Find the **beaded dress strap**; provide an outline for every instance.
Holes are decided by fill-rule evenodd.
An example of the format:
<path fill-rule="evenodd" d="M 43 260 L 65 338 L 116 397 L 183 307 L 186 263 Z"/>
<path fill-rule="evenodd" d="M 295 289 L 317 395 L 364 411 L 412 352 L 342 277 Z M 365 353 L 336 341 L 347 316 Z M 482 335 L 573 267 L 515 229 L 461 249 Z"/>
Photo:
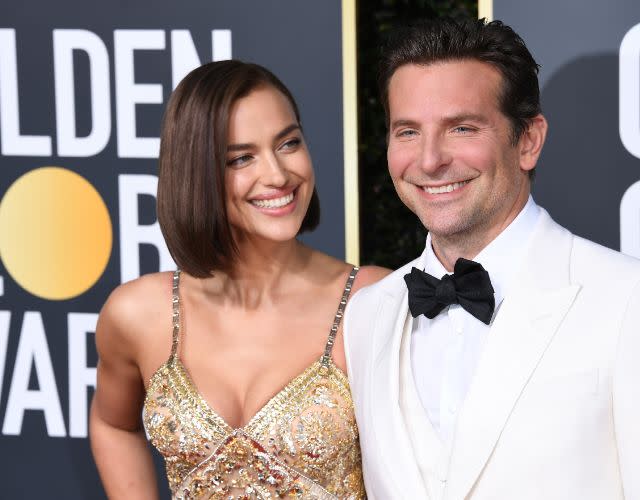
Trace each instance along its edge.
<path fill-rule="evenodd" d="M 343 292 L 329 335 L 321 361 L 322 366 L 328 366 L 331 357 L 331 353 L 339 326 L 352 288 L 352 285 L 359 270 L 359 266 L 354 266 L 351 271 L 347 279 Z"/>
<path fill-rule="evenodd" d="M 172 343 L 170 360 L 171 364 L 176 358 L 178 349 L 180 328 L 180 304 L 179 293 L 180 271 L 179 269 L 174 271 L 172 285 Z"/>

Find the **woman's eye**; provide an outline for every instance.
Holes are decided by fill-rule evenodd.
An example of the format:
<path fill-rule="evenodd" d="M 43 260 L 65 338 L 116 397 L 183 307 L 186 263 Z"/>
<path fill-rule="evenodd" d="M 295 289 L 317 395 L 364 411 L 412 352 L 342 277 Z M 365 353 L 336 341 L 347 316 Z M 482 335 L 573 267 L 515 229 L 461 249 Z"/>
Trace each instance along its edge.
<path fill-rule="evenodd" d="M 301 143 L 301 139 L 297 138 L 292 138 L 283 143 L 280 149 L 293 149 L 297 148 L 300 144 Z"/>
<path fill-rule="evenodd" d="M 241 155 L 243 156 L 236 157 L 228 160 L 227 162 L 227 166 L 232 167 L 241 167 L 252 159 L 252 155 Z"/>

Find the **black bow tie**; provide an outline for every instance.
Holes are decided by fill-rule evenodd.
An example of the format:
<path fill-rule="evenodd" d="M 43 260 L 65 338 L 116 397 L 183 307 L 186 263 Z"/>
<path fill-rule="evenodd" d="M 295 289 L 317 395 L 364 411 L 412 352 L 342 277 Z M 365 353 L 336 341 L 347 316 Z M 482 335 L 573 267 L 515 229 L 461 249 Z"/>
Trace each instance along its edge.
<path fill-rule="evenodd" d="M 462 308 L 487 325 L 490 323 L 495 307 L 494 291 L 488 274 L 481 264 L 460 257 L 455 263 L 453 275 L 444 275 L 440 280 L 414 267 L 409 274 L 404 276 L 409 292 L 409 308 L 414 318 L 422 314 L 431 319 L 438 315 L 444 308 L 452 304 L 460 304 Z"/>

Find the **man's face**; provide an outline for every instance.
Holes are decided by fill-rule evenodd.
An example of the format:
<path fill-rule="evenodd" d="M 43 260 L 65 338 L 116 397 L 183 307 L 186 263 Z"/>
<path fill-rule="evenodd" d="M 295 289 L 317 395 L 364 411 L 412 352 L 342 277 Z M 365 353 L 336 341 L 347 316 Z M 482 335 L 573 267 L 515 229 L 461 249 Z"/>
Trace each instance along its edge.
<path fill-rule="evenodd" d="M 488 243 L 510 223 L 527 201 L 530 185 L 527 170 L 532 169 L 536 162 L 522 162 L 521 142 L 513 146 L 511 124 L 499 107 L 498 98 L 502 82 L 502 75 L 489 64 L 473 60 L 464 60 L 431 64 L 427 66 L 409 65 L 401 66 L 393 75 L 388 86 L 390 127 L 387 156 L 390 174 L 400 198 L 419 218 L 432 235 L 433 240 L 459 238 Z"/>

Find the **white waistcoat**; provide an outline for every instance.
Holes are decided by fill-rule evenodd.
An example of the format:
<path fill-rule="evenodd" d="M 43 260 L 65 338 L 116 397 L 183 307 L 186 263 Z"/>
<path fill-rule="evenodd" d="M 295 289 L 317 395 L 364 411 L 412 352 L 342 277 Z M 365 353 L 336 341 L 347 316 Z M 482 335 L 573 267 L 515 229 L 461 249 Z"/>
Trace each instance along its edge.
<path fill-rule="evenodd" d="M 443 496 L 449 465 L 452 447 L 452 441 L 443 443 L 435 430 L 420 401 L 416 388 L 411 368 L 410 352 L 411 336 L 412 329 L 410 324 L 405 328 L 401 343 L 400 356 L 400 390 L 399 397 L 400 409 L 407 429 L 412 437 L 412 449 L 426 489 L 431 500 L 440 500 Z M 412 318 L 408 315 L 407 322 L 412 322 Z"/>

